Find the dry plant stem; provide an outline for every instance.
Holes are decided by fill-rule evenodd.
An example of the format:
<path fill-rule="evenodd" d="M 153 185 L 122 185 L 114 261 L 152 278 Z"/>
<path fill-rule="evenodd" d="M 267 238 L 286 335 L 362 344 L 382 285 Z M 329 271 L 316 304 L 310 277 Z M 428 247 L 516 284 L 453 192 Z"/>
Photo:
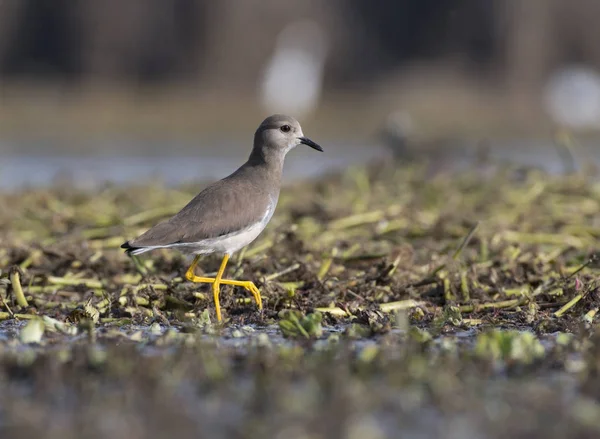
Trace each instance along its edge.
<path fill-rule="evenodd" d="M 570 309 L 574 306 L 583 298 L 583 294 L 579 294 L 577 295 L 558 310 L 553 314 L 557 317 L 561 317 L 564 314 Z"/>
<path fill-rule="evenodd" d="M 0 312 L 0 320 L 6 320 L 14 318 L 19 319 L 26 320 L 31 319 L 38 318 L 38 316 L 31 314 L 14 313 L 4 312 Z"/>
<path fill-rule="evenodd" d="M 324 259 L 322 263 L 318 273 L 317 274 L 317 278 L 322 281 L 326 275 L 330 268 L 333 261 L 333 253 L 332 256 L 330 256 Z"/>
<path fill-rule="evenodd" d="M 95 280 L 91 279 L 75 278 L 64 278 L 49 276 L 47 279 L 48 283 L 59 286 L 72 286 L 83 285 L 88 288 L 95 289 L 99 289 L 103 287 L 102 282 Z"/>
<path fill-rule="evenodd" d="M 596 255 L 594 255 L 590 258 L 583 264 L 568 275 L 567 278 L 570 278 L 574 276 L 586 268 L 591 264 L 597 261 L 597 259 L 598 259 Z"/>
<path fill-rule="evenodd" d="M 468 233 L 463 239 L 461 243 L 454 253 L 452 257 L 453 260 L 456 260 L 460 255 L 466 246 L 467 246 L 474 235 L 479 225 L 479 221 L 477 221 L 471 228 Z"/>
<path fill-rule="evenodd" d="M 20 274 L 19 270 L 14 266 L 10 273 L 10 279 L 13 293 L 16 301 L 19 306 L 24 307 L 28 307 L 28 303 L 25 297 L 22 287 L 20 279 Z"/>
<path fill-rule="evenodd" d="M 382 312 L 387 313 L 395 311 L 408 309 L 426 305 L 426 303 L 422 301 L 416 301 L 411 299 L 387 303 L 379 305 L 379 308 Z M 328 313 L 337 316 L 348 316 L 348 312 L 338 307 L 319 307 L 314 310 L 324 313 Z M 360 306 L 355 308 L 360 312 L 366 308 Z"/>
<path fill-rule="evenodd" d="M 292 272 L 300 268 L 300 263 L 296 263 L 280 271 L 269 275 L 264 278 L 266 282 L 271 281 L 277 279 L 277 278 Z"/>
<path fill-rule="evenodd" d="M 523 298 L 519 299 L 515 299 L 495 302 L 491 302 L 471 305 L 464 305 L 459 307 L 460 312 L 474 312 L 481 311 L 487 309 L 508 309 L 523 305 L 528 302 L 528 298 Z"/>

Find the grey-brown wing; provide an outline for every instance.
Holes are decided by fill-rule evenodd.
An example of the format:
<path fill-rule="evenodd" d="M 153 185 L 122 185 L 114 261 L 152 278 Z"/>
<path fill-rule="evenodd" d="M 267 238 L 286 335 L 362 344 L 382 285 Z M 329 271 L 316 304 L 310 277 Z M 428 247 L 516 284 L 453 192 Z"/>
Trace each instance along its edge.
<path fill-rule="evenodd" d="M 245 228 L 261 220 L 270 206 L 271 200 L 269 194 L 251 181 L 246 180 L 242 186 L 240 181 L 224 179 L 206 188 L 191 201 L 177 214 L 168 220 L 158 224 L 137 238 L 128 242 L 129 247 L 161 246 L 179 243 L 190 243 L 216 237 Z"/>

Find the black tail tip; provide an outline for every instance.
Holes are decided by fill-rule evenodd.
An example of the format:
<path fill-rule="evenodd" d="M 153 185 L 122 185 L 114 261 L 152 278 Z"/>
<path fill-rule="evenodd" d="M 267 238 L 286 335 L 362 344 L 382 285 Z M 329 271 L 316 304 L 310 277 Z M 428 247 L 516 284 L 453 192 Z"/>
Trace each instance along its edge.
<path fill-rule="evenodd" d="M 126 254 L 128 255 L 132 254 L 130 253 L 135 250 L 135 247 L 131 246 L 131 245 L 128 240 L 127 242 L 123 243 L 120 247 L 124 249 Z"/>

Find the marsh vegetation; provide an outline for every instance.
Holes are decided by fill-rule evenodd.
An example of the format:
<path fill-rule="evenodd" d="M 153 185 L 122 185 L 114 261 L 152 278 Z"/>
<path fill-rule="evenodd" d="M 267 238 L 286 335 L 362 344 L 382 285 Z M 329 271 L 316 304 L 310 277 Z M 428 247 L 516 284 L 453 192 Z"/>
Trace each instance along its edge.
<path fill-rule="evenodd" d="M 127 187 L 107 185 L 93 191 L 79 191 L 66 183 L 46 189 L 26 189 L 0 194 L 0 381 L 0 428 L 16 437 L 196 437 L 203 432 L 210 437 L 390 437 L 400 433 L 425 437 L 591 437 L 600 431 L 598 398 L 600 350 L 596 316 L 599 309 L 597 243 L 600 232 L 600 184 L 589 174 L 554 176 L 532 169 L 490 166 L 471 172 L 429 173 L 426 163 L 403 167 L 374 165 L 287 186 L 271 224 L 256 242 L 232 259 L 228 276 L 254 279 L 262 292 L 264 311 L 260 314 L 245 291 L 221 287 L 225 324 L 216 325 L 210 288 L 183 280 L 188 261 L 177 252 L 159 251 L 131 260 L 119 249 L 120 243 L 181 208 L 202 184 L 174 188 L 155 183 Z M 199 266 L 207 276 L 218 268 L 219 257 L 206 257 Z"/>

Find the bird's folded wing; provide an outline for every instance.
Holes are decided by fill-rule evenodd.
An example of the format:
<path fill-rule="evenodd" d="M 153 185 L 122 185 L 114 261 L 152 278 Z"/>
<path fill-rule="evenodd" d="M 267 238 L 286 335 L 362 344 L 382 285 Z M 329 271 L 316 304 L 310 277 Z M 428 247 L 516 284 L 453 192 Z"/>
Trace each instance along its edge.
<path fill-rule="evenodd" d="M 253 185 L 251 181 L 246 181 L 244 187 L 231 181 L 221 180 L 208 187 L 199 194 L 177 214 L 168 220 L 158 224 L 137 238 L 128 242 L 129 247 L 139 247 L 162 246 L 197 242 L 245 229 L 262 220 L 267 212 L 271 207 L 271 200 L 269 194 L 262 190 L 259 185 Z"/>

